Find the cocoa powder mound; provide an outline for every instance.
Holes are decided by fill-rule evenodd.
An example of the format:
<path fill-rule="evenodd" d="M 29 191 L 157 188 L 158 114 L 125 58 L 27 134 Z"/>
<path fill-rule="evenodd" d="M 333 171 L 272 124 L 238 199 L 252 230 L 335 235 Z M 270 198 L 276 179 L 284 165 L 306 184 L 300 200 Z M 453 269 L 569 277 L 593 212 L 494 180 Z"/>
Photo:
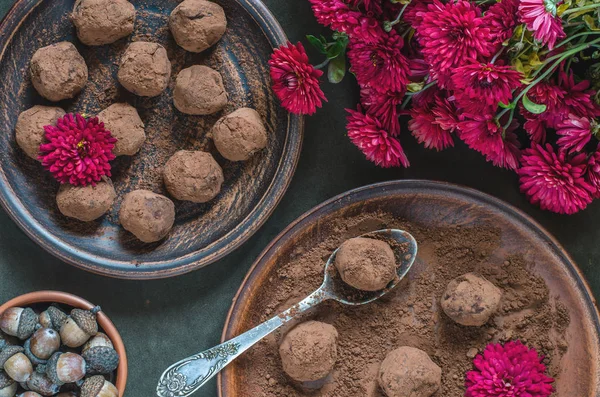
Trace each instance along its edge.
<path fill-rule="evenodd" d="M 322 281 L 325 260 L 345 240 L 367 232 L 389 227 L 410 231 L 419 243 L 419 256 L 408 277 L 382 299 L 364 306 L 350 307 L 328 301 L 298 321 L 314 320 L 332 324 L 339 332 L 337 362 L 334 371 L 320 384 L 300 384 L 289 379 L 282 369 L 278 348 L 283 335 L 298 322 L 291 324 L 264 340 L 239 359 L 236 364 L 249 394 L 258 397 L 287 397 L 302 396 L 331 397 L 385 397 L 376 381 L 380 365 L 387 353 L 401 346 L 411 346 L 425 351 L 442 370 L 442 385 L 435 397 L 462 397 L 465 391 L 463 375 L 472 368 L 472 359 L 490 343 L 519 339 L 542 354 L 550 376 L 557 377 L 560 373 L 560 360 L 568 348 L 565 334 L 570 320 L 566 308 L 555 298 L 550 296 L 548 288 L 543 279 L 532 272 L 531 265 L 519 253 L 503 258 L 496 257 L 500 246 L 500 229 L 481 225 L 432 228 L 410 223 L 387 214 L 375 213 L 338 220 L 331 226 L 331 233 L 318 245 L 311 247 L 300 241 L 288 261 L 281 263 L 261 292 L 257 309 L 263 313 L 258 320 L 263 321 L 294 304 L 318 287 Z M 470 272 L 475 272 L 483 276 L 503 291 L 503 298 L 499 311 L 483 327 L 466 327 L 455 323 L 444 314 L 438 302 L 451 279 Z"/>

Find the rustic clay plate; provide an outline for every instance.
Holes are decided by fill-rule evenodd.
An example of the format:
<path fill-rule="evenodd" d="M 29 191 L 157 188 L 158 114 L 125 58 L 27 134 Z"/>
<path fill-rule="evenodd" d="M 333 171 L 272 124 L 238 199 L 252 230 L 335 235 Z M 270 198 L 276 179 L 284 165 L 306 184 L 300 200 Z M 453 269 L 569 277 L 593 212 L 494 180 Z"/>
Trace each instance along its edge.
<path fill-rule="evenodd" d="M 515 208 L 497 199 L 474 190 L 443 183 L 420 181 L 395 181 L 368 186 L 342 194 L 316 207 L 299 218 L 282 232 L 259 256 L 236 295 L 224 328 L 223 342 L 257 325 L 265 311 L 265 297 L 271 293 L 278 278 L 277 270 L 284 264 L 298 257 L 298 246 L 311 247 L 324 241 L 333 231 L 335 220 L 353 217 L 360 214 L 382 211 L 415 224 L 433 227 L 492 225 L 500 229 L 500 251 L 504 253 L 523 252 L 528 261 L 534 262 L 534 272 L 544 278 L 550 290 L 550 296 L 557 297 L 567 307 L 570 314 L 570 323 L 566 336 L 569 347 L 561 362 L 560 373 L 556 386 L 559 397 L 600 397 L 600 320 L 593 296 L 576 265 L 556 240 L 531 218 Z M 253 364 L 242 358 L 226 368 L 219 378 L 219 397 L 242 397 L 255 395 L 258 390 L 250 390 L 252 382 L 246 377 Z M 417 263 L 425 261 L 421 247 Z M 410 277 L 415 276 L 421 266 L 416 266 Z M 272 355 L 266 359 L 278 359 Z M 462 397 L 450 395 L 443 397 Z"/>
<path fill-rule="evenodd" d="M 0 158 L 2 162 L 0 173 L 0 201 L 11 217 L 37 243 L 66 262 L 93 272 L 121 278 L 163 278 L 188 272 L 215 261 L 235 249 L 254 233 L 270 215 L 287 188 L 296 166 L 302 141 L 303 123 L 301 118 L 288 115 L 279 105 L 271 90 L 267 62 L 273 49 L 287 40 L 279 24 L 259 0 L 215 0 L 224 8 L 228 18 L 228 28 L 225 36 L 214 48 L 201 54 L 188 53 L 176 45 L 167 26 L 169 14 L 179 2 L 175 0 L 132 0 L 137 9 L 136 26 L 132 36 L 109 46 L 87 47 L 78 41 L 68 15 L 73 6 L 73 0 L 19 0 L 0 26 Z M 59 186 L 40 165 L 26 156 L 15 144 L 14 129 L 19 113 L 36 104 L 50 105 L 36 93 L 27 77 L 29 60 L 36 49 L 63 40 L 73 41 L 89 66 L 90 78 L 83 92 L 73 100 L 58 102 L 67 111 L 95 114 L 113 103 L 125 101 L 136 107 L 146 126 L 147 140 L 138 156 L 117 158 L 113 166 L 113 178 L 118 196 L 112 211 L 99 221 L 84 223 L 67 219 L 59 213 L 54 199 Z M 179 149 L 211 151 L 224 170 L 225 182 L 222 192 L 214 201 L 201 205 L 176 201 L 177 215 L 174 229 L 166 240 L 153 244 L 142 244 L 119 226 L 117 215 L 123 194 L 140 187 L 166 194 L 160 173 L 165 161 Z M 158 42 L 165 46 L 173 66 L 171 84 L 166 92 L 155 98 L 140 98 L 129 93 L 116 82 L 117 64 L 128 42 L 139 40 Z M 257 109 L 265 121 L 269 136 L 269 147 L 248 162 L 235 163 L 227 161 L 218 155 L 206 133 L 219 117 L 243 105 Z M 180 70 L 194 64 L 210 65 L 222 74 L 231 101 L 223 112 L 207 117 L 183 115 L 173 108 L 172 91 L 175 77 Z"/>

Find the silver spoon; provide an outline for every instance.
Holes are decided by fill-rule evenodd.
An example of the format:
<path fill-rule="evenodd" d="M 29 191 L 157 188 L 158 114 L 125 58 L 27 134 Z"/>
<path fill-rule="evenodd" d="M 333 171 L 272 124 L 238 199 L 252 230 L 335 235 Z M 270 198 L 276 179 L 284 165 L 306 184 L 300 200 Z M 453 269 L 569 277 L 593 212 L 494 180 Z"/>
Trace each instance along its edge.
<path fill-rule="evenodd" d="M 190 396 L 204 385 L 227 365 L 244 352 L 268 335 L 298 315 L 327 300 L 334 300 L 347 305 L 363 305 L 374 301 L 385 295 L 401 281 L 411 268 L 417 254 L 417 244 L 413 236 L 407 232 L 395 229 L 386 229 L 365 234 L 360 237 L 371 237 L 392 240 L 398 247 L 393 247 L 398 265 L 397 270 L 397 277 L 383 290 L 372 292 L 365 292 L 354 289 L 343 282 L 333 264 L 339 248 L 334 251 L 326 263 L 324 281 L 320 288 L 289 309 L 252 329 L 220 345 L 177 362 L 167 369 L 162 375 L 157 388 L 157 397 L 183 397 Z"/>

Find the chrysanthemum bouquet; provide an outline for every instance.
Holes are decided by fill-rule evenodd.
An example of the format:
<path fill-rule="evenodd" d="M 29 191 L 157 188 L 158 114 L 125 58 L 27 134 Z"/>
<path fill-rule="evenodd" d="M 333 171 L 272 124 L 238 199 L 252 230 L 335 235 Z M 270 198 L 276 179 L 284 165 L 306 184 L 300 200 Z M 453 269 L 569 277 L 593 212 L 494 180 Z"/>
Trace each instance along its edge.
<path fill-rule="evenodd" d="M 410 166 L 400 142 L 401 118 L 408 115 L 408 128 L 414 137 L 429 149 L 442 150 L 452 146 L 458 138 L 495 165 L 515 171 L 519 177 L 521 189 L 533 203 L 553 212 L 571 214 L 583 209 L 595 198 L 600 197 L 600 124 L 596 119 L 600 114 L 596 89 L 600 87 L 600 62 L 595 65 L 595 59 L 600 58 L 600 3 L 595 0 L 476 0 L 309 0 L 317 21 L 335 31 L 331 38 L 307 36 L 307 40 L 323 54 L 324 62 L 316 66 L 311 65 L 302 44 L 288 44 L 275 51 L 270 62 L 274 90 L 285 108 L 294 113 L 312 115 L 325 99 L 319 81 L 325 68 L 330 82 L 340 82 L 346 72 L 346 59 L 361 89 L 361 99 L 357 108 L 348 110 L 348 137 L 369 159 L 382 167 Z"/>

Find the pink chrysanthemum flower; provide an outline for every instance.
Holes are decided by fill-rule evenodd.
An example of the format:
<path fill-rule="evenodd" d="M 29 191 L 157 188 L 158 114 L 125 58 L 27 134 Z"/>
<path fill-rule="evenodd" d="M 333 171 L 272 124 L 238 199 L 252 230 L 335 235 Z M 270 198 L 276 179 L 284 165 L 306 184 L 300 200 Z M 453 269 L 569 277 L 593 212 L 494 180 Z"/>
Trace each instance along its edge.
<path fill-rule="evenodd" d="M 497 166 L 515 170 L 519 167 L 520 147 L 516 134 L 513 131 L 519 126 L 514 120 L 505 131 L 492 114 L 464 114 L 465 120 L 459 123 L 459 137 L 471 148 L 483 154 L 487 160 Z"/>
<path fill-rule="evenodd" d="M 428 11 L 428 5 L 432 4 L 433 0 L 414 0 L 409 3 L 402 17 L 404 21 L 411 25 L 415 30 L 419 27 L 422 21 L 422 17 L 423 13 Z"/>
<path fill-rule="evenodd" d="M 535 349 L 530 349 L 518 341 L 511 341 L 504 344 L 488 344 L 482 355 L 478 355 L 474 360 L 475 369 L 466 374 L 466 389 L 465 397 L 549 397 L 553 391 L 552 384 L 554 380 L 546 375 L 546 366 L 542 363 L 543 357 L 539 356 Z"/>
<path fill-rule="evenodd" d="M 590 84 L 590 80 L 583 80 L 579 83 L 575 83 L 574 74 L 572 71 L 568 74 L 561 69 L 558 75 L 558 86 L 564 90 L 563 102 L 564 102 L 562 114 L 574 113 L 580 116 L 586 116 L 591 118 L 600 115 L 599 109 L 591 97 L 594 95 L 593 91 L 589 90 Z"/>
<path fill-rule="evenodd" d="M 448 147 L 455 146 L 450 131 L 442 128 L 440 124 L 436 120 L 436 116 L 429 107 L 424 106 L 422 107 L 413 107 L 410 112 L 411 118 L 408 123 L 408 127 L 419 143 L 423 143 L 426 148 L 440 151 Z"/>
<path fill-rule="evenodd" d="M 593 154 L 589 157 L 587 165 L 586 180 L 595 190 L 593 194 L 593 198 L 600 198 L 600 145 Z"/>
<path fill-rule="evenodd" d="M 520 190 L 525 193 L 532 204 L 539 205 L 542 209 L 562 214 L 572 214 L 584 209 L 592 200 L 592 196 L 596 191 L 594 187 L 587 182 L 584 177 L 587 165 L 585 152 L 570 158 L 565 151 L 559 151 L 557 154 L 549 143 L 544 146 L 533 144 L 531 148 L 524 150 L 521 160 L 522 166 L 518 171 L 520 178 Z"/>
<path fill-rule="evenodd" d="M 560 2 L 556 0 L 520 0 L 519 9 L 519 15 L 521 22 L 526 24 L 528 30 L 532 31 L 535 39 L 545 45 L 552 50 L 557 40 L 567 37 L 562 27 L 562 23 L 561 19 L 557 17 L 557 7 Z"/>
<path fill-rule="evenodd" d="M 351 39 L 348 54 L 352 71 L 356 76 L 358 82 L 362 85 L 369 85 L 375 89 L 385 91 L 403 92 L 408 81 L 409 72 L 408 61 L 401 52 L 403 45 L 403 38 L 394 31 L 387 33 L 382 33 L 379 39 L 376 43 L 370 44 L 358 39 Z"/>
<path fill-rule="evenodd" d="M 368 114 L 364 114 L 359 107 L 358 111 L 347 109 L 349 114 L 347 127 L 349 139 L 366 155 L 367 159 L 373 162 L 377 165 L 385 168 L 401 166 L 405 167 L 409 167 L 409 162 L 399 142 L 391 136 L 378 119 Z"/>
<path fill-rule="evenodd" d="M 478 102 L 484 102 L 486 105 L 495 109 L 500 102 L 507 104 L 512 100 L 512 91 L 521 86 L 521 74 L 509 66 L 505 66 L 489 63 L 472 63 L 457 68 L 453 74 L 451 79 L 453 84 L 454 94 L 460 107 L 465 107 L 463 103 Z"/>
<path fill-rule="evenodd" d="M 511 38 L 518 21 L 517 13 L 519 4 L 519 0 L 501 0 L 501 1 L 492 5 L 486 12 L 483 18 L 485 21 L 485 26 L 489 27 L 494 41 L 499 44 Z"/>
<path fill-rule="evenodd" d="M 566 117 L 568 113 L 563 105 L 564 101 L 565 91 L 556 85 L 545 81 L 543 81 L 533 86 L 528 92 L 527 95 L 534 103 L 546 105 L 546 111 L 540 114 L 533 114 L 528 112 L 520 102 L 520 113 L 525 117 L 526 121 L 523 126 L 533 142 L 540 144 L 544 144 L 546 140 L 546 128 L 555 128 L 560 121 Z"/>
<path fill-rule="evenodd" d="M 489 29 L 480 15 L 480 11 L 474 4 L 467 1 L 461 0 L 444 4 L 438 0 L 434 0 L 433 4 L 428 5 L 427 12 L 418 12 L 417 16 L 423 19 L 417 27 L 418 38 L 425 58 L 432 66 L 434 76 L 443 87 L 449 72 L 454 68 L 479 59 L 491 56 L 495 46 Z"/>
<path fill-rule="evenodd" d="M 50 125 L 44 127 L 47 143 L 40 145 L 40 154 L 39 158 L 45 168 L 62 184 L 67 183 L 76 186 L 95 185 L 104 176 L 111 176 L 111 166 L 109 162 L 115 158 L 112 151 L 117 140 L 111 134 L 97 118 L 86 119 L 78 114 L 68 114 L 57 120 L 56 126 Z"/>
<path fill-rule="evenodd" d="M 564 150 L 570 153 L 582 151 L 586 144 L 590 142 L 594 130 L 597 130 L 597 125 L 594 120 L 590 121 L 587 117 L 579 117 L 573 114 L 571 114 L 558 124 L 556 132 L 561 137 L 556 141 L 561 150 Z"/>
<path fill-rule="evenodd" d="M 392 136 L 397 136 L 400 132 L 400 125 L 398 116 L 398 107 L 402 102 L 404 98 L 404 92 L 393 92 L 391 91 L 383 92 L 373 89 L 369 86 L 363 86 L 361 89 L 361 105 L 365 108 L 368 113 L 380 120 L 385 128 L 389 131 Z"/>
<path fill-rule="evenodd" d="M 458 128 L 459 118 L 459 113 L 456 107 L 453 102 L 451 102 L 444 96 L 440 93 L 441 94 L 436 95 L 434 100 L 434 104 L 431 110 L 434 115 L 436 119 L 436 123 L 438 123 L 441 128 L 451 133 L 456 132 Z"/>
<path fill-rule="evenodd" d="M 322 100 L 326 100 L 325 96 L 319 85 L 319 78 L 323 72 L 314 68 L 310 63 L 304 48 L 300 42 L 296 46 L 288 42 L 287 46 L 283 46 L 275 50 L 269 61 L 273 90 L 285 109 L 294 114 L 306 114 L 310 115 L 315 113 L 317 108 L 322 106 Z"/>
<path fill-rule="evenodd" d="M 333 30 L 346 33 L 351 36 L 359 38 L 365 42 L 376 42 L 383 30 L 379 21 L 375 18 L 364 14 L 359 10 L 351 8 L 347 2 L 342 0 L 310 0 L 313 12 L 319 23 L 329 27 Z"/>

